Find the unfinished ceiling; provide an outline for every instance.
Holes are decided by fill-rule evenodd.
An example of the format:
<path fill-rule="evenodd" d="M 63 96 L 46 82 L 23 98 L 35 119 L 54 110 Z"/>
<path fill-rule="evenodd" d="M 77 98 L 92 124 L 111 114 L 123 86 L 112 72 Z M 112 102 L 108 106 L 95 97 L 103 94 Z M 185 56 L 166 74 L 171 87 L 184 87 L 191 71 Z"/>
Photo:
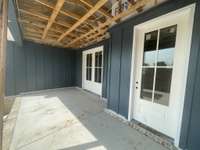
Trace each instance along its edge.
<path fill-rule="evenodd" d="M 133 13 L 137 12 L 141 12 L 145 6 L 150 4 L 154 6 L 158 4 L 160 0 L 128 0 L 129 2 L 128 9 L 125 11 L 121 11 L 115 16 L 111 16 L 111 11 L 114 0 L 50 0 L 15 0 L 16 5 L 18 14 L 18 19 L 21 29 L 23 33 L 23 38 L 27 40 L 33 41 L 39 43 L 68 48 L 78 48 L 86 46 L 100 41 L 105 39 L 109 37 L 107 29 L 114 24 L 119 23 L 121 19 Z"/>

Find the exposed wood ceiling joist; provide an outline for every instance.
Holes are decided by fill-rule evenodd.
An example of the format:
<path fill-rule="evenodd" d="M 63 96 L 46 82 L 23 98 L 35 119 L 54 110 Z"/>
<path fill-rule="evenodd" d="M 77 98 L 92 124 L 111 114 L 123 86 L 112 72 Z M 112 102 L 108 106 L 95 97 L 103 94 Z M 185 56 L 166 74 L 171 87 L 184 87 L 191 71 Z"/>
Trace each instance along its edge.
<path fill-rule="evenodd" d="M 106 17 L 111 18 L 112 16 L 104 10 L 101 8 L 98 10 L 97 9 L 98 12 Z M 86 0 L 80 0 L 80 2 L 81 2 L 90 8 L 94 7 L 92 6 L 94 5 L 90 4 L 92 3 Z"/>
<path fill-rule="evenodd" d="M 44 30 L 42 37 L 42 39 L 45 39 L 46 36 L 48 31 L 54 22 L 59 12 L 63 5 L 65 0 L 58 0 L 56 5 L 54 9 L 52 14 L 51 15 L 51 16 L 48 21 L 48 23 L 45 29 Z"/>
<path fill-rule="evenodd" d="M 76 20 L 78 20 L 82 17 L 72 12 L 65 10 L 66 11 L 60 10 L 59 12 L 64 15 L 72 18 Z M 46 3 L 40 0 L 34 0 L 37 2 L 51 9 L 54 9 L 54 7 L 49 4 Z M 92 25 L 90 23 L 86 22 L 85 23 L 91 27 Z"/>
<path fill-rule="evenodd" d="M 31 26 L 35 26 L 36 28 L 40 28 L 44 29 L 46 26 L 44 24 L 36 22 L 32 22 L 24 19 L 18 19 L 19 22 L 23 24 L 27 24 Z M 62 33 L 62 31 L 51 28 L 48 30 L 53 31 L 58 33 Z"/>
<path fill-rule="evenodd" d="M 89 10 L 89 12 L 88 12 L 77 22 L 68 30 L 60 36 L 60 38 L 56 41 L 60 42 L 63 38 L 69 34 L 79 26 L 86 20 L 91 16 L 100 8 L 108 1 L 106 0 L 99 0 L 96 5 Z"/>
<path fill-rule="evenodd" d="M 36 22 L 32 22 L 27 20 L 21 19 L 18 20 L 18 21 L 23 24 L 27 24 L 31 27 L 35 27 L 37 29 L 38 28 L 44 30 L 45 27 L 47 27 L 43 24 Z M 62 34 L 64 32 L 62 30 L 54 29 L 55 28 L 50 28 L 49 31 L 55 32 L 59 34 Z M 71 33 L 69 37 L 67 38 L 74 38 L 78 36 L 76 35 L 72 33 Z"/>
<path fill-rule="evenodd" d="M 43 15 L 38 13 L 27 11 L 28 10 L 19 9 L 19 12 L 24 13 L 31 16 L 37 17 L 44 20 L 48 21 L 49 19 L 49 17 Z M 56 24 L 62 26 L 66 28 L 70 28 L 71 26 L 71 24 L 64 22 L 53 22 Z M 78 31 L 82 33 L 86 33 L 87 31 L 80 29 L 75 29 Z"/>
<path fill-rule="evenodd" d="M 73 40 L 68 44 L 67 43 L 66 47 L 70 47 L 73 44 L 84 38 L 85 38 L 89 35 L 93 34 L 98 31 L 105 27 L 110 25 L 114 22 L 126 16 L 127 16 L 133 12 L 137 11 L 137 9 L 142 7 L 148 3 L 153 2 L 156 0 L 140 0 L 135 3 L 133 4 L 135 5 L 130 6 L 128 10 L 121 13 L 113 17 L 111 18 L 113 19 L 108 19 L 105 23 L 101 24 L 96 28 L 85 34 L 84 34 L 81 36 Z M 92 37 L 95 38 L 95 36 Z"/>
<path fill-rule="evenodd" d="M 45 0 L 15 0 L 17 5 L 18 13 L 18 20 L 22 29 L 23 33 L 25 39 L 31 40 L 35 42 L 52 45 L 52 46 L 80 48 L 100 41 L 105 39 L 109 37 L 108 30 L 112 25 L 120 22 L 124 17 L 144 11 L 147 5 L 147 8 L 159 5 L 162 0 L 143 0 L 131 1 L 128 10 L 122 12 L 115 16 L 112 16 L 110 12 L 112 7 L 111 0 L 51 0 L 53 1 Z"/>
<path fill-rule="evenodd" d="M 42 44 L 50 45 L 58 47 L 63 47 L 64 45 L 60 43 L 54 43 L 56 44 L 53 43 L 52 45 L 52 40 L 50 39 L 41 40 L 35 37 L 27 36 L 23 37 L 27 40 Z"/>

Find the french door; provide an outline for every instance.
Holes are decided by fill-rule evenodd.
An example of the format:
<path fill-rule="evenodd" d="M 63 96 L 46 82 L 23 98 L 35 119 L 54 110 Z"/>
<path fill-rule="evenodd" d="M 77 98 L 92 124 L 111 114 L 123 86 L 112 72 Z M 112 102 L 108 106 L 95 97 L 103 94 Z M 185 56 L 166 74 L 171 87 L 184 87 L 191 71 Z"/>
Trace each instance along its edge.
<path fill-rule="evenodd" d="M 135 51 L 134 64 L 134 82 L 133 86 L 134 90 L 133 117 L 135 119 L 142 123 L 175 139 L 177 138 L 177 133 L 180 128 L 179 122 L 181 117 L 181 113 L 183 108 L 185 88 L 186 84 L 188 62 L 189 58 L 192 26 L 191 14 L 186 11 L 179 14 L 175 14 L 164 17 L 160 17 L 159 19 L 142 24 L 135 27 L 135 42 L 134 47 Z"/>
<path fill-rule="evenodd" d="M 103 71 L 103 47 L 97 47 L 83 52 L 83 75 L 82 73 L 83 85 L 82 83 L 83 88 L 99 95 L 101 95 L 102 91 L 102 87 Z"/>

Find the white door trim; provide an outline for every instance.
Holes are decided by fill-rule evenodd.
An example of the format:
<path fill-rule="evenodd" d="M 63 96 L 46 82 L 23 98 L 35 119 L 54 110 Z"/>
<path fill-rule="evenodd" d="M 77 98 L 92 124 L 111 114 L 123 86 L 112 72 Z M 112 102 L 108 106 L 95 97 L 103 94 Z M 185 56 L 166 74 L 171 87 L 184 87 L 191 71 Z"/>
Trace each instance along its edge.
<path fill-rule="evenodd" d="M 104 46 L 100 46 L 98 47 L 93 48 L 83 51 L 82 54 L 82 88 L 87 90 L 89 89 L 85 88 L 85 82 L 86 74 L 85 69 L 86 65 L 85 67 L 86 64 L 85 55 L 90 54 L 92 54 L 92 56 L 93 57 L 95 57 L 93 54 L 95 54 L 97 52 L 103 51 L 102 52 L 102 76 L 101 83 L 93 82 L 95 87 L 96 84 L 96 89 L 92 89 L 88 91 L 90 91 L 101 96 L 102 96 L 102 89 L 103 77 L 103 73 L 104 63 L 103 65 L 104 58 L 103 60 L 104 56 L 103 58 L 104 54 Z M 92 72 L 92 81 L 87 81 L 90 82 L 94 81 L 94 69 Z M 93 58 L 92 61 L 92 68 L 94 68 L 95 62 L 94 63 L 95 59 Z"/>
<path fill-rule="evenodd" d="M 193 28 L 194 17 L 195 9 L 196 4 L 192 4 L 190 5 L 185 7 L 169 13 L 165 15 L 163 15 L 159 17 L 143 23 L 136 26 L 134 26 L 134 30 L 133 37 L 134 35 L 133 42 L 132 54 L 131 71 L 130 87 L 129 98 L 129 104 L 128 119 L 130 122 L 133 118 L 134 99 L 135 87 L 135 81 L 134 77 L 135 67 L 135 52 L 134 50 L 137 42 L 136 33 L 136 29 L 140 27 L 140 28 L 145 26 L 147 24 L 154 23 L 152 22 L 157 22 L 161 19 L 167 17 L 171 17 L 176 16 L 183 13 L 187 14 L 186 17 L 186 18 L 188 22 L 188 26 L 190 27 L 190 31 L 188 34 L 187 46 L 186 49 L 188 49 L 187 56 L 186 64 L 188 64 L 185 67 L 184 84 L 184 89 L 181 95 L 181 100 L 180 107 L 177 109 L 181 110 L 179 112 L 179 119 L 176 137 L 175 138 L 175 146 L 178 147 L 180 138 L 182 121 L 182 117 L 184 105 L 185 90 L 186 86 L 187 77 L 189 60 L 191 45 L 192 34 Z"/>

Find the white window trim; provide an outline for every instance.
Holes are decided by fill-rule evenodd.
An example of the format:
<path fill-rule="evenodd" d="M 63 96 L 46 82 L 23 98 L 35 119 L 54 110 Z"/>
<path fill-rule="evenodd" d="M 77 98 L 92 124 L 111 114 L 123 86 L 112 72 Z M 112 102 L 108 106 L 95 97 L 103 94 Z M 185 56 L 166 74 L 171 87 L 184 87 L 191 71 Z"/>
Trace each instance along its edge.
<path fill-rule="evenodd" d="M 83 62 L 84 56 L 85 55 L 92 53 L 94 53 L 102 51 L 102 79 L 101 83 L 95 82 L 93 83 L 98 84 L 101 86 L 101 93 L 99 93 L 101 97 L 102 95 L 103 81 L 104 76 L 103 78 L 104 66 L 104 62 L 103 64 L 104 60 L 104 46 L 100 46 L 98 47 L 93 48 L 86 50 L 85 49 L 82 53 L 82 83 L 81 87 L 84 89 L 85 89 L 84 86 L 84 81 L 86 77 L 85 74 L 84 70 L 85 68 L 84 64 L 85 65 Z M 92 76 L 92 80 L 91 82 L 95 81 L 94 80 L 93 77 L 94 79 L 94 72 L 93 70 Z M 93 65 L 92 67 L 94 67 Z M 94 66 L 94 63 L 93 64 Z"/>

